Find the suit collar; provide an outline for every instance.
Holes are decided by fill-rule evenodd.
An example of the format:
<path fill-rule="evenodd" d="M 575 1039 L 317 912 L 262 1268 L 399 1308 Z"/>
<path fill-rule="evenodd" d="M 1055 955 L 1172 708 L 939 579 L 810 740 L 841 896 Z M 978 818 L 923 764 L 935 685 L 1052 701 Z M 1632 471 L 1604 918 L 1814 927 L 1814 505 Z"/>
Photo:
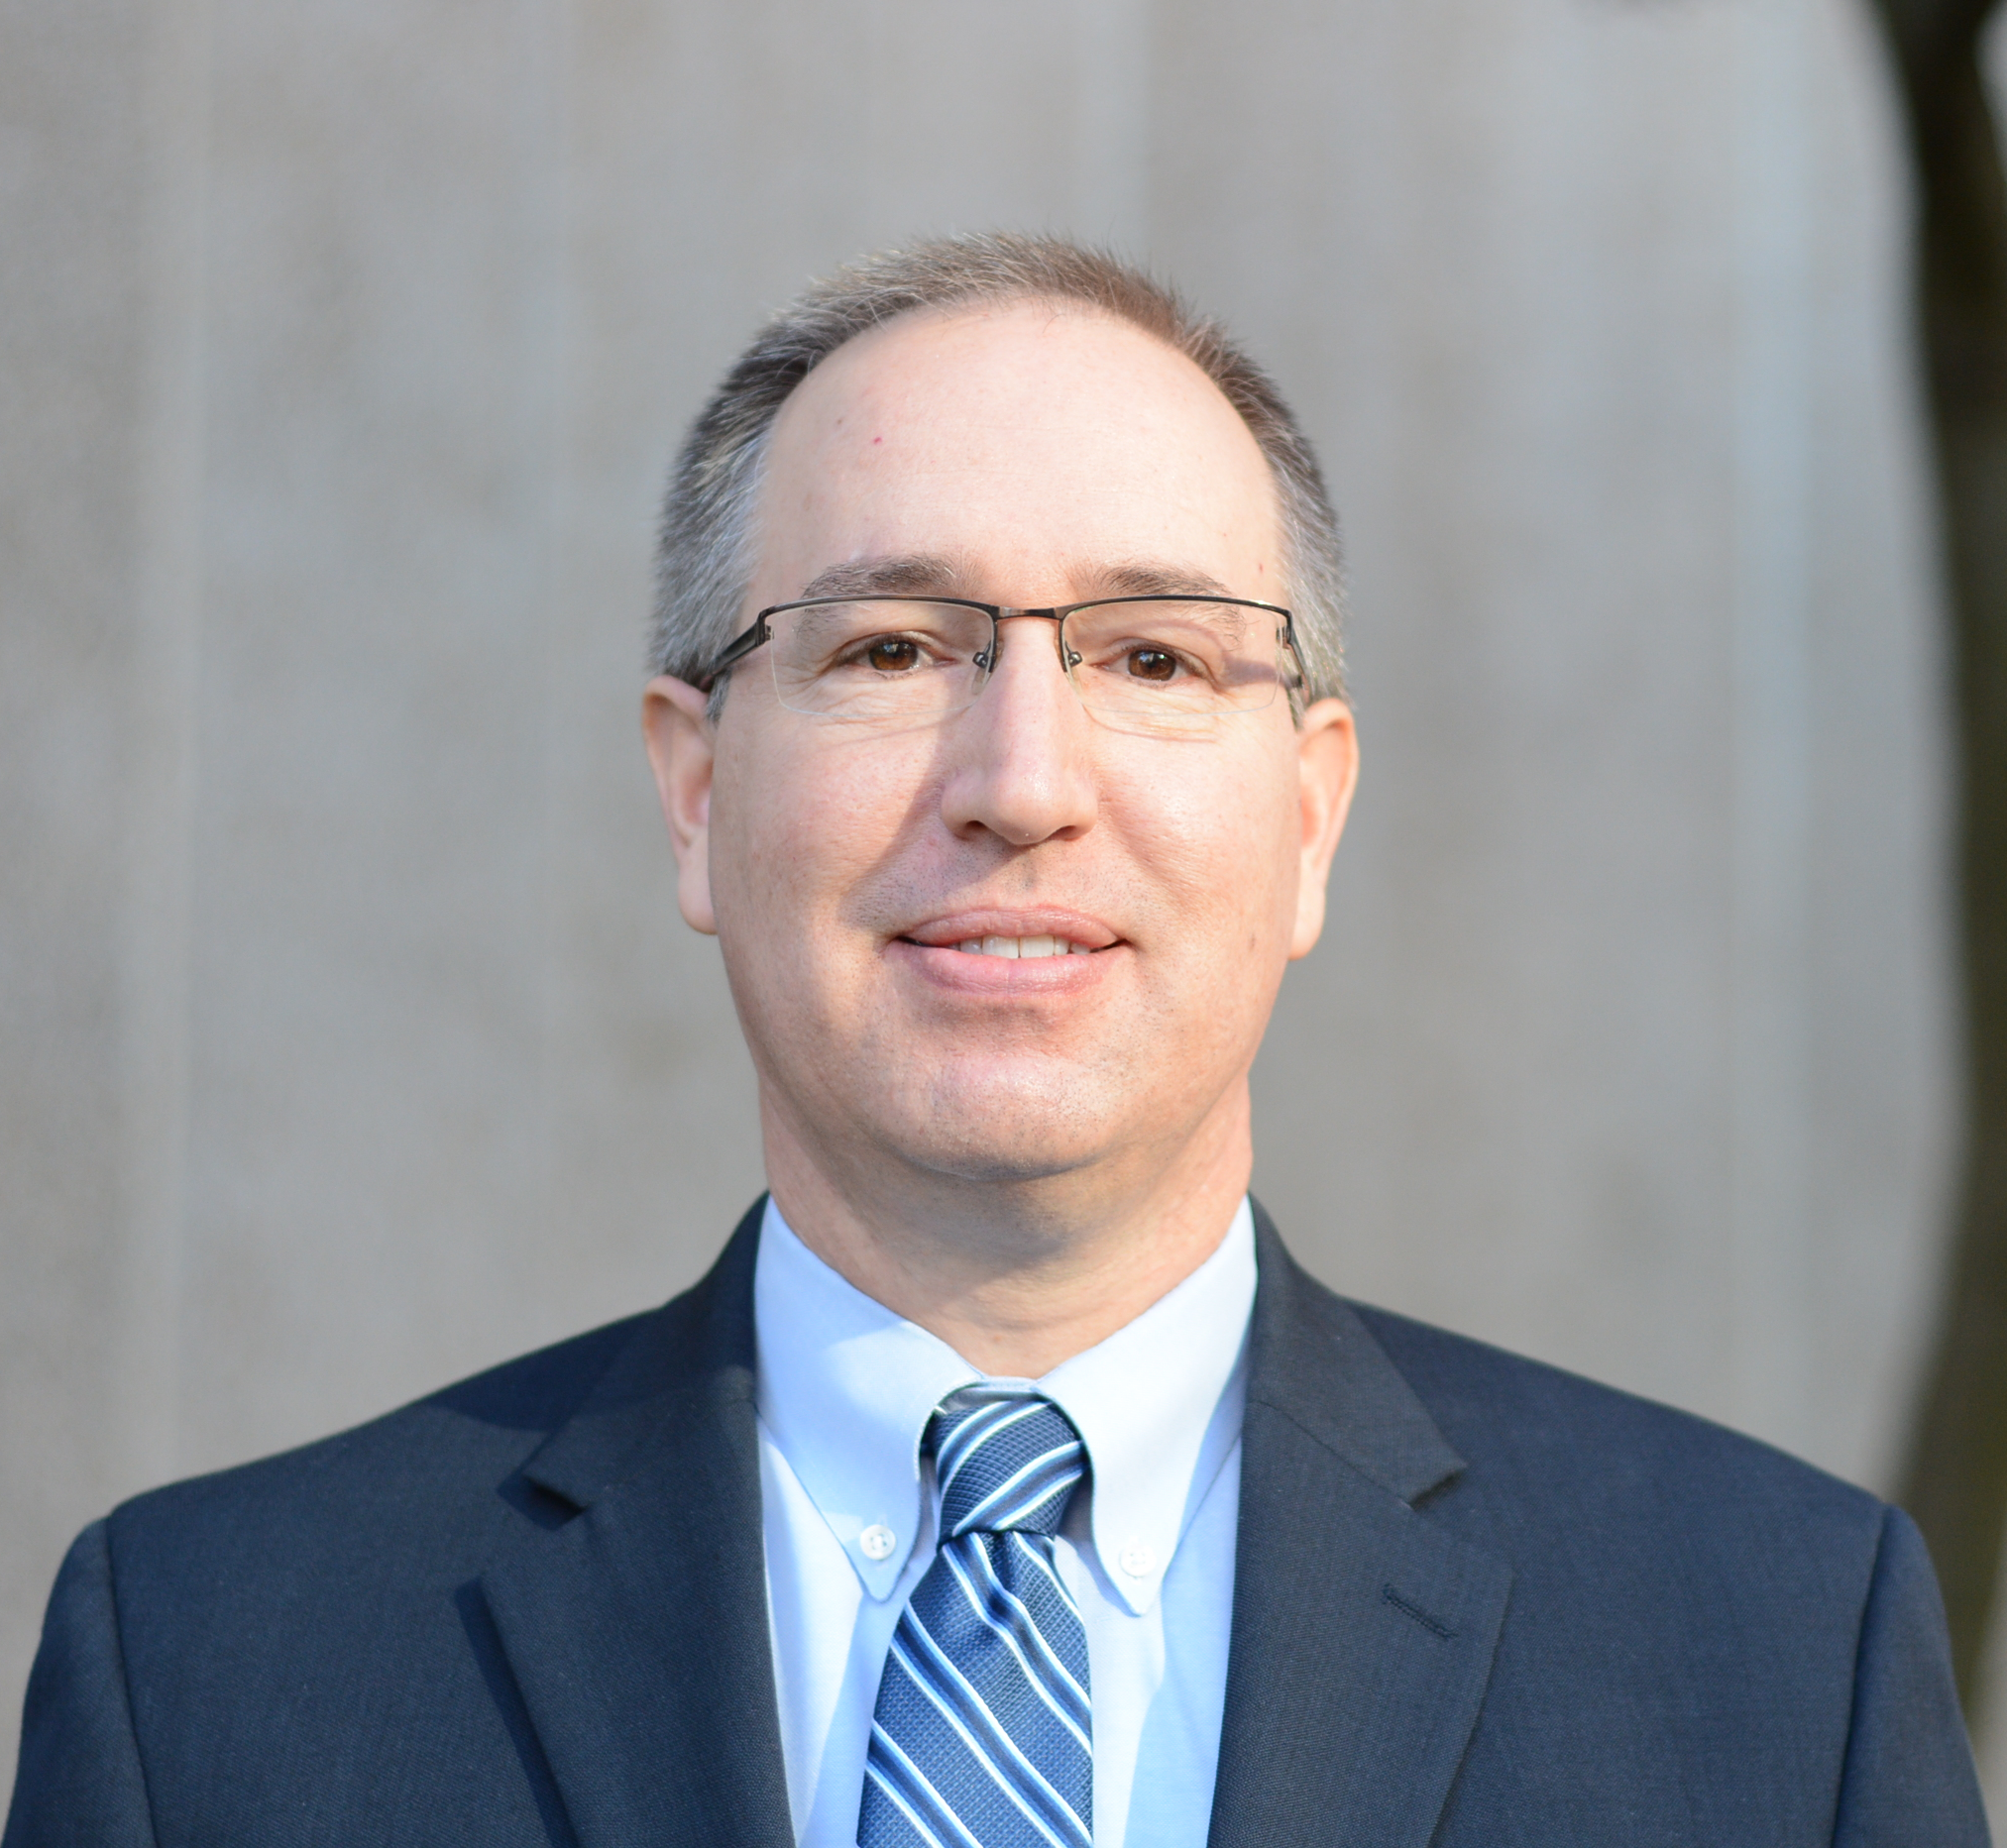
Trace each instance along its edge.
<path fill-rule="evenodd" d="M 1447 1534 L 1414 1505 L 1429 1496 L 1456 1492 L 1465 1466 L 1356 1314 L 1295 1267 L 1267 1216 L 1257 1207 L 1258 1283 L 1243 1449 L 1240 1522 L 1227 1688 L 1210 1848 L 1307 1848 L 1330 1841 L 1420 1848 L 1431 1839 L 1480 1708 L 1506 1603 L 1511 1572 L 1503 1562 Z"/>
<path fill-rule="evenodd" d="M 580 1848 L 651 1841 L 669 1848 L 790 1848 L 792 1836 L 767 1625 L 754 1386 L 752 1288 L 760 1206 L 754 1205 L 709 1275 L 693 1290 L 642 1321 L 577 1409 L 502 1490 L 517 1512 L 479 1586 Z M 1333 1840 L 1424 1848 L 1434 1829 L 1481 1704 L 1511 1577 L 1504 1563 L 1446 1534 L 1413 1505 L 1460 1489 L 1463 1464 L 1358 1316 L 1296 1268 L 1260 1206 L 1255 1209 L 1259 1284 L 1252 1329 L 1230 1658 L 1210 1848 L 1307 1848 Z"/>
<path fill-rule="evenodd" d="M 1462 1473 L 1467 1466 L 1442 1435 L 1430 1414 L 1349 1305 L 1313 1281 L 1292 1261 L 1269 1214 L 1255 1203 L 1258 1284 L 1251 1338 L 1251 1396 L 1299 1426 L 1306 1435 L 1396 1499 L 1410 1505 Z"/>
<path fill-rule="evenodd" d="M 744 1218 L 715 1268 L 695 1289 L 643 1320 L 574 1414 L 502 1491 L 517 1512 L 481 1581 L 481 1591 L 580 1848 L 611 1848 L 642 1840 L 672 1848 L 790 1848 L 793 1840 L 778 1724 L 766 1608 L 757 1436 L 753 1407 L 752 1280 L 759 1207 Z"/>
<path fill-rule="evenodd" d="M 714 1410 L 753 1397 L 755 1359 L 752 1296 L 762 1199 L 745 1213 L 714 1266 L 692 1289 L 646 1317 L 569 1418 L 530 1457 L 518 1471 L 522 1481 L 576 1510 L 585 1510 L 633 1473 L 644 1449 L 660 1436 L 666 1407 L 695 1400 Z"/>

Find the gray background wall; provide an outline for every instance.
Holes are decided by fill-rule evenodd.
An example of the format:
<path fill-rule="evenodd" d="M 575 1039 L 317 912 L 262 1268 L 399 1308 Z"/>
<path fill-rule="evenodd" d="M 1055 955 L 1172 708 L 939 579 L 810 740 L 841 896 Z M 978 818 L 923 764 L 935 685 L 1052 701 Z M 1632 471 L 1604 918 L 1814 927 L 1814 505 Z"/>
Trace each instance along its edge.
<path fill-rule="evenodd" d="M 748 1076 L 713 947 L 678 923 L 634 723 L 652 503 L 679 430 L 756 317 L 816 270 L 919 228 L 1063 227 L 1157 262 L 1236 322 L 1303 407 L 1350 526 L 1366 775 L 1324 946 L 1292 975 L 1259 1071 L 1259 1187 L 1307 1261 L 1337 1286 L 1695 1408 L 1886 1487 L 1936 1282 L 1950 1104 L 1939 620 L 1902 312 L 1903 186 L 1876 45 L 1854 0 L 0 0 L 0 1717 L 7 1740 L 44 1594 L 68 1535 L 132 1490 L 314 1437 L 513 1352 L 661 1298 L 697 1274 L 760 1180 Z"/>

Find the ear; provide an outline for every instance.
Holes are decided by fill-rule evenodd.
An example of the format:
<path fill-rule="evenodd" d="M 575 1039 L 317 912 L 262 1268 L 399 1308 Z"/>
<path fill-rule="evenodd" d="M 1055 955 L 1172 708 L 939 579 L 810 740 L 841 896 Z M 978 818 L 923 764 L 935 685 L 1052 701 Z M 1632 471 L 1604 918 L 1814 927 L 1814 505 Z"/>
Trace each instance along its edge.
<path fill-rule="evenodd" d="M 694 686 L 669 676 L 652 679 L 645 689 L 642 713 L 644 737 L 679 869 L 678 898 L 684 920 L 697 930 L 715 935 L 717 928 L 709 875 L 709 821 L 716 749 L 715 729 L 706 715 L 708 696 Z"/>
<path fill-rule="evenodd" d="M 1297 728 L 1299 780 L 1300 855 L 1296 916 L 1289 951 L 1291 959 L 1304 957 L 1317 941 L 1325 919 L 1327 883 L 1331 862 L 1346 821 L 1358 774 L 1358 747 L 1353 713 L 1340 699 L 1324 699 L 1307 707 Z"/>

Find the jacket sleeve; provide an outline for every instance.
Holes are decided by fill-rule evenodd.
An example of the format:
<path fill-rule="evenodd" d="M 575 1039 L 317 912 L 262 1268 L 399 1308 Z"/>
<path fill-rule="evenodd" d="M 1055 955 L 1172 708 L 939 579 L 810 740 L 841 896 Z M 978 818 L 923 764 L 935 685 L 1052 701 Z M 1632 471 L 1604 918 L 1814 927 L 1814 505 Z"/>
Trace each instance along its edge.
<path fill-rule="evenodd" d="M 1956 1697 L 1943 1610 L 1934 1574 L 1921 1535 L 1906 1514 L 1892 1507 L 1886 1511 L 1856 1654 L 1852 1711 L 1834 1839 L 1839 1848 L 1987 1848 L 1989 1837 L 1970 1750 Z"/>
<path fill-rule="evenodd" d="M 132 1717 L 119 1630 L 105 1522 L 99 1521 L 77 1538 L 56 1579 L 27 1691 L 19 1765 L 11 1809 L 0 1848 L 154 1848 L 155 1838 Z"/>

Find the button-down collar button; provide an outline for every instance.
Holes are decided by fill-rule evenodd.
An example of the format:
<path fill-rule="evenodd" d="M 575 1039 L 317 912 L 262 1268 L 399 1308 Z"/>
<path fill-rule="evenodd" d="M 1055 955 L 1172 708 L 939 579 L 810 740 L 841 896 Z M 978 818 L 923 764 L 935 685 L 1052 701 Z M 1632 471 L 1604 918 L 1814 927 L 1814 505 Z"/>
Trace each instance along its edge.
<path fill-rule="evenodd" d="M 1123 1573 L 1132 1577 L 1144 1577 L 1150 1574 L 1155 1564 L 1154 1550 L 1141 1540 L 1132 1539 L 1121 1549 L 1118 1562 Z"/>
<path fill-rule="evenodd" d="M 881 1562 L 890 1556 L 896 1546 L 896 1537 L 891 1529 L 881 1524 L 873 1524 L 863 1529 L 858 1538 L 858 1543 L 866 1558 L 874 1562 Z"/>

